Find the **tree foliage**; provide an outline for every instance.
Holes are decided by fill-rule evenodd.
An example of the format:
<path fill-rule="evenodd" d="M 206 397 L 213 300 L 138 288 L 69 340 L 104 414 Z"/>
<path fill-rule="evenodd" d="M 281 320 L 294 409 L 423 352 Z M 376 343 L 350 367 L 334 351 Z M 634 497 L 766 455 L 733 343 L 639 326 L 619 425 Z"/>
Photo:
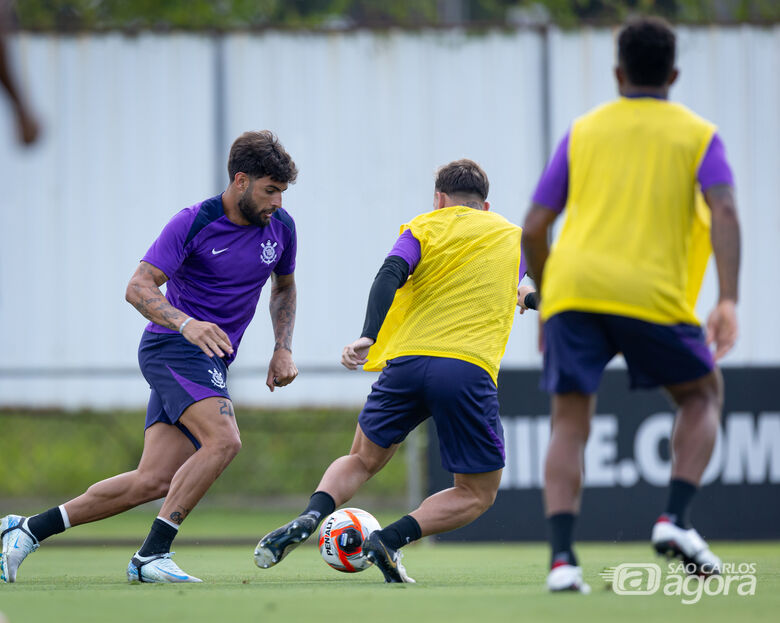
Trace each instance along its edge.
<path fill-rule="evenodd" d="M 675 21 L 692 23 L 777 22 L 780 18 L 780 2 L 776 0 L 19 0 L 15 6 L 20 26 L 26 29 L 65 30 L 116 29 L 242 29 L 246 28 L 345 29 L 358 27 L 381 28 L 395 27 L 416 28 L 454 25 L 479 26 L 554 23 L 564 26 L 573 26 L 582 23 L 615 23 L 634 13 L 663 15 Z"/>

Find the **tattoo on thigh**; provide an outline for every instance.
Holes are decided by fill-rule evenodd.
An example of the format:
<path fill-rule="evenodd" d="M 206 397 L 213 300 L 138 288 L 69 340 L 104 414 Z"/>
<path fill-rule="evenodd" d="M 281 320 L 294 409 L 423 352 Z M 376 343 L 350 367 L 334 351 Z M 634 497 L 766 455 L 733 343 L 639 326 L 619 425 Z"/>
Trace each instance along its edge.
<path fill-rule="evenodd" d="M 234 417 L 234 412 L 232 404 L 230 401 L 223 399 L 219 399 L 218 402 L 220 405 L 220 414 L 225 415 L 229 417 Z"/>

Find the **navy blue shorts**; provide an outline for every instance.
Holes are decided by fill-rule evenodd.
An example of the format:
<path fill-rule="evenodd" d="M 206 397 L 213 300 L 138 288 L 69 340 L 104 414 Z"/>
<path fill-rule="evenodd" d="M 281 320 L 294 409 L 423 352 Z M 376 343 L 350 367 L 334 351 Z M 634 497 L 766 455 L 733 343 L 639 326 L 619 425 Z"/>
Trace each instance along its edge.
<path fill-rule="evenodd" d="M 389 361 L 374 385 L 358 420 L 362 431 L 371 441 L 384 448 L 402 442 L 408 433 L 429 417 L 433 417 L 436 424 L 443 468 L 457 474 L 492 472 L 502 468 L 505 463 L 503 430 L 500 420 L 496 385 L 488 373 L 478 366 L 458 359 L 426 356 L 403 356 Z"/>
<path fill-rule="evenodd" d="M 663 325 L 617 315 L 572 311 L 566 311 L 553 316 L 544 323 L 544 367 L 540 388 L 550 393 L 559 394 L 573 392 L 591 394 L 596 392 L 606 365 L 616 354 L 622 353 L 626 361 L 632 388 L 651 388 L 688 382 L 706 375 L 714 369 L 714 361 L 700 326 L 687 324 Z"/>
<path fill-rule="evenodd" d="M 145 429 L 158 422 L 177 426 L 192 442 L 196 448 L 200 448 L 200 443 L 188 429 L 178 421 L 184 410 L 194 403 L 209 397 L 222 397 L 230 399 L 226 384 L 227 368 L 222 359 L 216 356 L 210 358 L 198 347 L 192 344 L 179 334 L 154 333 L 145 330 L 139 346 L 138 357 L 141 371 L 152 389 L 147 408 Z"/>

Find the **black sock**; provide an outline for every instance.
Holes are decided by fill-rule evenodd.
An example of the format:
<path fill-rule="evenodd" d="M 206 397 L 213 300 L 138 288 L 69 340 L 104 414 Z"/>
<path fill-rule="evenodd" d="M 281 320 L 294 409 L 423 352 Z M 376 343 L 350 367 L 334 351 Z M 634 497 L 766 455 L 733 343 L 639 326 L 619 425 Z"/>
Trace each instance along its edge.
<path fill-rule="evenodd" d="M 55 534 L 61 533 L 65 531 L 65 527 L 61 512 L 59 507 L 54 507 L 44 512 L 28 518 L 27 529 L 32 533 L 39 542 Z"/>
<path fill-rule="evenodd" d="M 697 486 L 687 481 L 679 479 L 672 479 L 670 483 L 669 496 L 665 512 L 669 519 L 679 527 L 684 528 L 688 528 L 688 516 L 690 504 L 698 489 Z"/>
<path fill-rule="evenodd" d="M 336 507 L 335 502 L 331 495 L 323 491 L 316 491 L 311 497 L 308 505 L 302 514 L 307 514 L 313 516 L 318 522 L 324 517 L 332 513 Z"/>
<path fill-rule="evenodd" d="M 178 530 L 159 518 L 156 518 L 153 523 L 149 534 L 138 552 L 139 555 L 145 557 L 157 554 L 163 554 L 169 552 L 172 543 L 178 532 Z"/>
<path fill-rule="evenodd" d="M 379 531 L 379 535 L 384 544 L 389 547 L 396 550 L 412 542 L 421 538 L 421 529 L 417 521 L 411 515 L 406 515 L 397 521 L 391 524 Z"/>
<path fill-rule="evenodd" d="M 572 548 L 573 532 L 576 516 L 572 513 L 559 513 L 548 517 L 548 523 L 550 531 L 550 540 L 552 553 L 551 558 L 551 567 L 557 563 L 562 562 L 577 566 L 577 560 Z"/>

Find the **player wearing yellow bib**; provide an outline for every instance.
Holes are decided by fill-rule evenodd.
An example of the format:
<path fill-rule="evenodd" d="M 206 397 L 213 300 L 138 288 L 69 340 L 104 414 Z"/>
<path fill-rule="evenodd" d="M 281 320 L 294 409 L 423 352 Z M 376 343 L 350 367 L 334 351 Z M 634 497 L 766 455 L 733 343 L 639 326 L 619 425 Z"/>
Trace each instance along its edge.
<path fill-rule="evenodd" d="M 572 548 L 572 532 L 580 504 L 583 455 L 601 375 L 608 362 L 620 351 L 625 356 L 632 387 L 664 387 L 679 410 L 671 440 L 672 476 L 667 507 L 653 528 L 652 541 L 657 552 L 682 558 L 701 574 L 718 573 L 722 564 L 687 521 L 688 510 L 715 443 L 722 400 L 722 382 L 707 343 L 716 343 L 715 360 L 732 348 L 737 336 L 736 311 L 740 242 L 731 171 L 714 125 L 666 98 L 675 78 L 675 34 L 664 20 L 646 17 L 627 23 L 618 36 L 618 66 L 615 70 L 621 97 L 575 120 L 539 182 L 524 227 L 524 245 L 530 272 L 540 286 L 544 350 L 543 388 L 552 394 L 552 430 L 545 468 L 545 504 L 551 532 L 552 560 L 548 589 L 588 591 Z M 718 303 L 708 320 L 706 339 L 692 310 L 710 248 L 700 239 L 708 224 L 696 211 L 697 192 L 702 192 L 711 214 L 711 240 L 718 271 L 720 293 Z M 567 217 L 552 251 L 546 242 L 549 228 L 565 206 Z"/>
<path fill-rule="evenodd" d="M 387 582 L 412 582 L 400 562 L 400 547 L 425 536 L 455 529 L 474 521 L 494 503 L 504 464 L 503 429 L 499 420 L 496 377 L 514 319 L 514 307 L 535 307 L 535 291 L 517 283 L 525 272 L 521 255 L 521 229 L 499 215 L 489 212 L 487 175 L 475 162 L 460 159 L 441 168 L 436 177 L 434 211 L 420 215 L 402 227 L 402 233 L 375 279 L 369 298 L 365 324 L 360 338 L 343 349 L 342 363 L 351 370 L 360 365 L 383 370 L 361 412 L 351 452 L 331 463 L 302 515 L 260 539 L 254 558 L 260 568 L 271 567 L 315 531 L 320 520 L 351 498 L 359 488 L 388 462 L 408 433 L 430 416 L 436 422 L 443 467 L 454 474 L 454 486 L 425 499 L 417 510 L 367 537 L 362 551 L 382 572 Z"/>

